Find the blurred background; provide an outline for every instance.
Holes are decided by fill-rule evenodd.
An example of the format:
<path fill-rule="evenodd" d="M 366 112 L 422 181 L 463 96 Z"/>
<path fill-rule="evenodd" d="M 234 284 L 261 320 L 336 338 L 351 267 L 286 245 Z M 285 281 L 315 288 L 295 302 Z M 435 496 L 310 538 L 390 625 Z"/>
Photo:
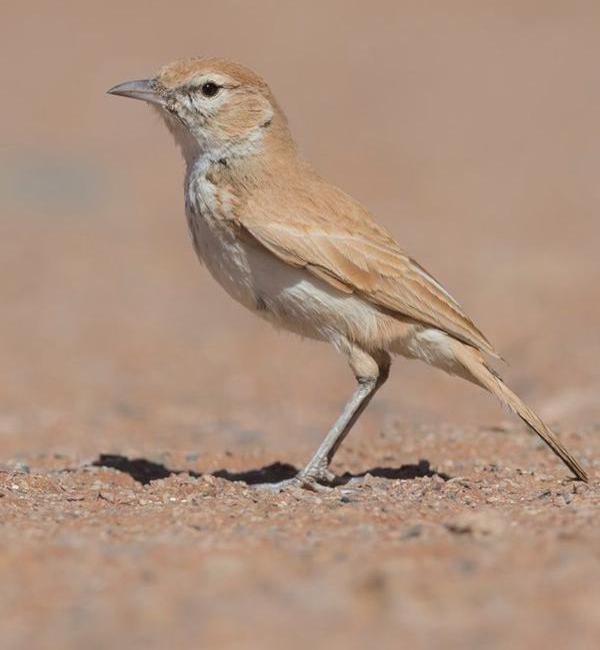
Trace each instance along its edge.
<path fill-rule="evenodd" d="M 1 574 L 5 648 L 106 648 L 135 637 L 143 648 L 187 644 L 208 628 L 230 639 L 232 614 L 244 623 L 234 648 L 255 647 L 243 631 L 271 627 L 277 648 L 284 630 L 310 631 L 315 638 L 331 623 L 330 647 L 399 647 L 372 641 L 380 633 L 397 642 L 397 631 L 425 631 L 425 647 L 437 647 L 440 630 L 455 630 L 452 648 L 515 647 L 515 633 L 526 647 L 579 647 L 575 633 L 597 637 L 598 492 L 558 492 L 565 470 L 530 438 L 518 438 L 519 424 L 481 390 L 414 362 L 397 359 L 387 387 L 377 396 L 337 458 L 336 471 L 401 466 L 424 458 L 458 479 L 461 469 L 479 485 L 444 482 L 428 470 L 361 491 L 363 501 L 336 515 L 340 499 L 284 496 L 274 505 L 231 483 L 175 476 L 145 486 L 125 474 L 87 466 L 103 452 L 148 459 L 176 468 L 248 470 L 278 461 L 302 465 L 346 401 L 354 381 L 343 359 L 330 348 L 276 332 L 231 301 L 198 264 L 188 239 L 183 209 L 183 162 L 162 124 L 144 105 L 104 94 L 115 83 L 149 76 L 172 59 L 200 55 L 229 57 L 256 69 L 266 78 L 287 114 L 301 150 L 320 172 L 364 203 L 414 257 L 445 284 L 509 363 L 500 369 L 508 383 L 558 429 L 592 468 L 600 407 L 599 115 L 600 3 L 586 0 L 322 1 L 240 0 L 64 2 L 3 2 L 0 11 L 0 72 L 3 86 L 0 128 L 0 364 Z M 490 522 L 448 525 L 447 517 L 473 510 L 495 509 Z M 496 516 L 506 523 L 507 534 L 494 536 Z"/>

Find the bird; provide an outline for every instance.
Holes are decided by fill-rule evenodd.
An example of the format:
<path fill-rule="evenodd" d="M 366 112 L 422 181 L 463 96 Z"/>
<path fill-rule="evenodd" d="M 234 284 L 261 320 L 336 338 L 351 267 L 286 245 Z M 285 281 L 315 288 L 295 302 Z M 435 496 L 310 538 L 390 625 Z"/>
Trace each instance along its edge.
<path fill-rule="evenodd" d="M 419 360 L 487 390 L 538 434 L 579 480 L 588 481 L 587 473 L 540 417 L 507 386 L 490 363 L 500 355 L 442 284 L 404 250 L 358 201 L 320 176 L 298 151 L 285 114 L 265 80 L 250 68 L 224 58 L 196 57 L 175 61 L 162 67 L 154 77 L 117 84 L 107 93 L 144 101 L 157 111 L 180 149 L 185 163 L 185 210 L 191 239 L 200 262 L 233 299 L 269 323 L 307 338 L 330 343 L 346 358 L 356 380 L 355 390 L 309 462 L 294 477 L 270 486 L 279 491 L 293 485 L 311 490 L 326 489 L 337 481 L 329 463 L 368 403 L 389 377 L 392 355 Z"/>

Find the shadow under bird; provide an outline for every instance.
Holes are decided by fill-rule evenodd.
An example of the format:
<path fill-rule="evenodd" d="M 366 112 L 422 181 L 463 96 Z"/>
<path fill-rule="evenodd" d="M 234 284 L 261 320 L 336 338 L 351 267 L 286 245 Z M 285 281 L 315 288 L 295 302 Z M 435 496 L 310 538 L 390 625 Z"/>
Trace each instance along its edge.
<path fill-rule="evenodd" d="M 284 113 L 264 80 L 250 69 L 224 59 L 196 58 L 169 63 L 153 79 L 125 82 L 110 89 L 108 93 L 143 100 L 157 109 L 179 146 L 186 163 L 185 202 L 188 225 L 198 258 L 232 298 L 270 323 L 309 338 L 329 342 L 346 357 L 357 381 L 355 391 L 310 461 L 295 478 L 275 485 L 276 490 L 291 484 L 313 489 L 336 478 L 329 468 L 332 457 L 370 400 L 388 378 L 392 353 L 420 360 L 487 389 L 537 433 L 578 479 L 587 480 L 585 471 L 542 420 L 507 387 L 486 361 L 488 357 L 498 357 L 491 344 L 438 281 L 406 253 L 357 201 L 322 178 L 299 156 Z"/>

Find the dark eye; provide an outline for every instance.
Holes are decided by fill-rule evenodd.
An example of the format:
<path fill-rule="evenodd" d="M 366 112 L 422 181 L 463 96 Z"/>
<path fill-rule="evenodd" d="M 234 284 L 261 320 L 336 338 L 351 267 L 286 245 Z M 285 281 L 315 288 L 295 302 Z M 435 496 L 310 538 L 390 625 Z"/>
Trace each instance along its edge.
<path fill-rule="evenodd" d="M 219 90 L 219 86 L 213 82 L 209 81 L 202 84 L 201 89 L 202 94 L 207 97 L 212 97 L 216 95 Z"/>

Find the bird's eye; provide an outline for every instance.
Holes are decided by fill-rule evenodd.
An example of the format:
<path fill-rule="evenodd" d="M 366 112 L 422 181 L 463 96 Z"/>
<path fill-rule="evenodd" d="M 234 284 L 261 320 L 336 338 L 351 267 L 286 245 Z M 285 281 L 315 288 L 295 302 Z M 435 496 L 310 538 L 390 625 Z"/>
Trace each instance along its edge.
<path fill-rule="evenodd" d="M 201 89 L 202 94 L 207 97 L 212 97 L 216 95 L 219 90 L 219 86 L 213 82 L 209 81 L 202 84 Z"/>

